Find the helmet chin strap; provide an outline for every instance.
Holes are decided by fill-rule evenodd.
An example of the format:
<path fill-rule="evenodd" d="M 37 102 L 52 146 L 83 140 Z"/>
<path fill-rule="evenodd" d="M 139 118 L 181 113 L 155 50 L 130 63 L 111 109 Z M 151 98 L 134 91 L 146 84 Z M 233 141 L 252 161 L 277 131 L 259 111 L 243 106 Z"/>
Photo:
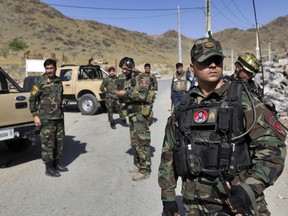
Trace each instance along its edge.
<path fill-rule="evenodd" d="M 241 69 L 239 70 L 235 69 L 237 70 L 235 70 L 236 78 L 240 78 L 239 75 L 241 73 Z"/>

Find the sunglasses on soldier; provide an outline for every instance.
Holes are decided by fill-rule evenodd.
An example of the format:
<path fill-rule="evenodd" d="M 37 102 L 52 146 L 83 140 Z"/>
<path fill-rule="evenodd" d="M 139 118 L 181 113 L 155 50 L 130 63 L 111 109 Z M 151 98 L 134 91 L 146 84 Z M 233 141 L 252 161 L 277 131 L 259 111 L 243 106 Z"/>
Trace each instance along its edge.
<path fill-rule="evenodd" d="M 204 66 L 208 66 L 212 64 L 213 63 L 217 66 L 221 66 L 221 65 L 223 62 L 223 57 L 219 56 L 213 56 L 209 58 L 202 62 L 197 62 L 200 64 Z"/>

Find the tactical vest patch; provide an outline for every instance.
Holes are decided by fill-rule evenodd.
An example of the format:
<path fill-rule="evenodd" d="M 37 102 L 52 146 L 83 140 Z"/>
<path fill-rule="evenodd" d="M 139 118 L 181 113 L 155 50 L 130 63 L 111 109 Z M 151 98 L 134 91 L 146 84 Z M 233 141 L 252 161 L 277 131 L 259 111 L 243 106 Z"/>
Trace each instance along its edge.
<path fill-rule="evenodd" d="M 141 85 L 142 87 L 146 87 L 148 84 L 148 80 L 146 78 L 142 78 L 144 79 L 141 79 Z"/>
<path fill-rule="evenodd" d="M 209 107 L 211 108 L 205 108 L 195 109 L 193 115 L 193 120 L 192 125 L 196 126 L 201 125 L 215 125 L 217 120 L 218 108 L 214 107 Z"/>
<path fill-rule="evenodd" d="M 206 121 L 208 117 L 208 112 L 205 110 L 199 110 L 195 112 L 193 116 L 193 119 L 195 123 L 202 123 Z"/>

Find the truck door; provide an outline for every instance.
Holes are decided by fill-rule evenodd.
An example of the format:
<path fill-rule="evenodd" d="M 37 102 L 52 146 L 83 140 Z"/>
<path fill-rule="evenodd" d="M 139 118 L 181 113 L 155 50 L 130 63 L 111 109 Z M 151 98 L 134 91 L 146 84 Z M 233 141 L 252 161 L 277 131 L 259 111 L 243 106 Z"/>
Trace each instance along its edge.
<path fill-rule="evenodd" d="M 30 112 L 29 107 L 29 102 L 30 92 L 23 92 L 21 88 L 5 71 L 0 68 L 0 97 L 1 107 L 0 105 L 1 122 L 0 127 L 31 122 L 33 122 L 33 118 Z"/>
<path fill-rule="evenodd" d="M 73 80 L 72 82 L 73 78 L 72 69 L 61 69 L 60 72 L 60 79 L 62 80 L 64 92 L 65 95 L 73 95 L 74 90 L 73 87 L 74 89 Z M 75 77 L 75 74 L 74 75 Z"/>
<path fill-rule="evenodd" d="M 33 118 L 31 112 L 30 114 L 29 105 L 29 101 L 30 93 L 28 92 L 13 92 L 14 89 L 6 93 L 0 92 L 0 98 L 1 104 L 0 109 L 1 117 L 1 126 L 6 126 L 13 125 L 21 123 L 29 122 L 33 122 Z"/>

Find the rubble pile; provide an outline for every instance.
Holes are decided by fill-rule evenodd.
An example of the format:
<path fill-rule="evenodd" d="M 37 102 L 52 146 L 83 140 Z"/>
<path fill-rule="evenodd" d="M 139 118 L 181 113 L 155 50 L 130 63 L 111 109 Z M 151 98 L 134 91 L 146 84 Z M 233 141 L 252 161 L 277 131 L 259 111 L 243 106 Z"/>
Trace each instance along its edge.
<path fill-rule="evenodd" d="M 287 99 L 288 93 L 288 77 L 287 75 L 288 65 L 285 66 L 278 70 L 274 70 L 274 68 L 266 67 L 263 68 L 264 76 L 264 91 L 265 99 L 269 99 L 275 104 L 276 108 L 276 110 L 280 113 L 286 113 L 287 115 L 288 109 L 288 103 Z M 258 73 L 255 77 L 255 82 L 257 86 L 257 84 L 263 88 L 263 84 L 262 73 Z"/>

